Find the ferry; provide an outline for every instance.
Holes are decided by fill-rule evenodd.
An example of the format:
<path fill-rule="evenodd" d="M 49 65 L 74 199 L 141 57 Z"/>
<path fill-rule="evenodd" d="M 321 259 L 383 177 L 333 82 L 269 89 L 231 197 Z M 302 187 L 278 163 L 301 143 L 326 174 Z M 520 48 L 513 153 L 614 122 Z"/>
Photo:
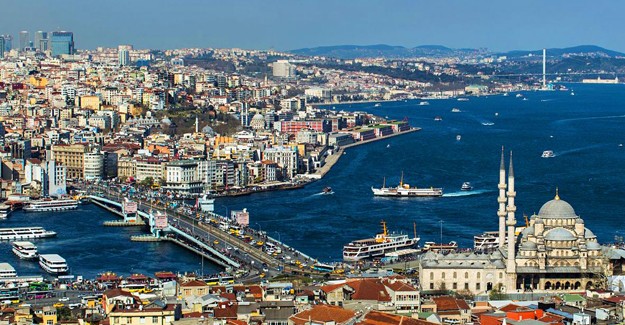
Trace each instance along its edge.
<path fill-rule="evenodd" d="M 327 195 L 334 194 L 334 193 L 331 187 L 326 187 L 322 190 L 322 194 Z"/>
<path fill-rule="evenodd" d="M 423 101 L 419 102 L 420 107 L 421 106 L 425 106 L 429 105 L 429 102 L 427 101 Z"/>
<path fill-rule="evenodd" d="M 382 106 L 381 103 L 377 103 L 373 106 L 375 107 L 379 107 Z"/>
<path fill-rule="evenodd" d="M 433 119 L 436 121 L 442 121 L 443 120 L 442 117 L 438 116 L 437 116 Z"/>
<path fill-rule="evenodd" d="M 439 197 L 443 195 L 443 188 L 436 188 L 432 187 L 428 188 L 422 188 L 412 187 L 408 184 L 403 184 L 403 172 L 399 185 L 395 187 L 385 187 L 385 178 L 381 188 L 377 188 L 371 187 L 372 192 L 376 196 L 382 196 L 405 197 Z"/>
<path fill-rule="evenodd" d="M 498 231 L 487 231 L 482 234 L 474 236 L 474 250 L 478 252 L 490 252 L 498 248 L 499 244 L 499 236 Z"/>
<path fill-rule="evenodd" d="M 210 197 L 207 194 L 202 197 L 198 199 L 198 204 L 202 212 L 214 212 L 214 205 L 215 199 Z"/>
<path fill-rule="evenodd" d="M 423 249 L 424 252 L 430 251 L 444 254 L 452 252 L 454 252 L 458 249 L 458 245 L 456 241 L 452 241 L 446 244 L 442 243 L 428 242 L 425 243 Z"/>
<path fill-rule="evenodd" d="M 461 187 L 461 190 L 464 191 L 468 191 L 472 189 L 473 189 L 473 188 L 470 182 L 464 182 Z"/>
<path fill-rule="evenodd" d="M 420 239 L 420 238 L 416 236 L 416 230 L 413 238 L 410 238 L 405 234 L 401 234 L 393 233 L 389 234 L 386 227 L 386 223 L 382 221 L 383 232 L 380 234 L 376 234 L 375 238 L 364 239 L 353 241 L 343 247 L 343 261 L 355 262 L 363 259 L 377 257 L 383 257 L 387 253 L 413 247 L 417 245 Z"/>
<path fill-rule="evenodd" d="M 16 241 L 12 243 L 12 252 L 16 255 L 21 259 L 35 259 L 38 255 L 37 248 L 32 242 L 26 241 Z"/>
<path fill-rule="evenodd" d="M 9 205 L 4 204 L 0 204 L 0 219 L 6 219 L 12 211 L 12 207 Z"/>
<path fill-rule="evenodd" d="M 8 263 L 0 263 L 0 278 L 13 278 L 17 277 L 17 274 L 14 268 Z"/>
<path fill-rule="evenodd" d="M 78 201 L 73 199 L 64 198 L 62 199 L 47 199 L 32 201 L 23 208 L 24 212 L 37 212 L 60 211 L 64 211 L 78 208 Z"/>
<path fill-rule="evenodd" d="M 43 238 L 52 237 L 56 236 L 56 232 L 52 231 L 48 231 L 40 227 L 23 227 L 19 228 L 0 228 L 0 240 L 15 240 L 26 239 Z"/>
<path fill-rule="evenodd" d="M 67 273 L 69 269 L 67 265 L 66 260 L 57 254 L 43 254 L 39 256 L 39 264 L 47 273 L 54 274 L 62 274 Z"/>
<path fill-rule="evenodd" d="M 545 152 L 544 150 L 541 156 L 543 158 L 550 158 L 555 157 L 555 155 L 553 151 L 549 150 L 545 150 Z"/>

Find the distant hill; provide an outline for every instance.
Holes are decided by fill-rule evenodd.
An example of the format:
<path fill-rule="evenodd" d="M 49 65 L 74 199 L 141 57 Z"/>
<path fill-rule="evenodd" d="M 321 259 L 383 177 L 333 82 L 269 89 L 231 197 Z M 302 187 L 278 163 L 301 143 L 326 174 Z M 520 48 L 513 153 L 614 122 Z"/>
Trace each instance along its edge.
<path fill-rule="evenodd" d="M 305 56 L 319 56 L 332 57 L 344 59 L 357 58 L 370 58 L 375 57 L 398 58 L 421 57 L 440 57 L 463 56 L 480 52 L 476 49 L 453 49 L 439 45 L 423 45 L 412 48 L 408 48 L 401 46 L 394 46 L 382 44 L 376 45 L 349 45 L 327 46 L 300 49 L 289 51 L 292 53 Z"/>
<path fill-rule="evenodd" d="M 624 53 L 619 52 L 603 48 L 598 46 L 592 45 L 581 45 L 579 46 L 563 48 L 551 48 L 547 49 L 547 56 L 560 56 L 574 54 L 594 55 L 598 56 L 611 57 L 625 57 Z M 517 50 L 501 53 L 499 55 L 505 55 L 511 58 L 521 57 L 531 55 L 529 54 L 542 56 L 542 49 L 538 50 Z"/>

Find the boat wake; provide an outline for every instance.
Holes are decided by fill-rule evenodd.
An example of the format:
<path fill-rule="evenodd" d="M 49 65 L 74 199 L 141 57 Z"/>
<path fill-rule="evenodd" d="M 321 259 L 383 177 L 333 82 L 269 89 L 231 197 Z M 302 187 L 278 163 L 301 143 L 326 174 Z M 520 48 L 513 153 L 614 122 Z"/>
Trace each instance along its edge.
<path fill-rule="evenodd" d="M 582 121 L 589 120 L 606 119 L 610 119 L 625 118 L 625 115 L 611 115 L 609 116 L 601 116 L 587 117 L 579 118 L 565 119 L 554 121 L 554 124 L 562 124 L 570 122 Z"/>
<path fill-rule="evenodd" d="M 469 191 L 462 191 L 447 193 L 443 194 L 443 197 L 459 197 L 468 196 L 477 195 L 490 192 L 493 192 L 493 190 L 471 190 Z"/>
<path fill-rule="evenodd" d="M 559 156 L 575 153 L 598 148 L 608 146 L 605 144 L 597 144 L 599 145 L 594 145 L 578 148 L 567 150 L 563 151 L 555 152 L 554 153 L 556 157 Z"/>

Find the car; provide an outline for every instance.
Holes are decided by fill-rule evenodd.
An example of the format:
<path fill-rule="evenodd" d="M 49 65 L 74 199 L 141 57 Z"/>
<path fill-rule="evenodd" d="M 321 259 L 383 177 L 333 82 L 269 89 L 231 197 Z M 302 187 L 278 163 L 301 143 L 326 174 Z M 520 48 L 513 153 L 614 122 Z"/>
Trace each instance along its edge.
<path fill-rule="evenodd" d="M 263 272 L 268 272 L 269 271 L 267 267 L 263 267 L 262 271 L 263 269 Z"/>
<path fill-rule="evenodd" d="M 220 242 L 218 240 L 214 240 L 213 243 L 214 245 L 218 245 Z"/>
<path fill-rule="evenodd" d="M 261 273 L 259 276 L 260 278 L 264 278 L 265 277 L 265 273 Z"/>
<path fill-rule="evenodd" d="M 62 297 L 57 300 L 61 302 L 66 302 L 70 300 L 70 298 L 68 297 Z"/>
<path fill-rule="evenodd" d="M 55 303 L 53 305 L 54 308 L 61 308 L 65 306 L 63 303 L 59 302 Z"/>

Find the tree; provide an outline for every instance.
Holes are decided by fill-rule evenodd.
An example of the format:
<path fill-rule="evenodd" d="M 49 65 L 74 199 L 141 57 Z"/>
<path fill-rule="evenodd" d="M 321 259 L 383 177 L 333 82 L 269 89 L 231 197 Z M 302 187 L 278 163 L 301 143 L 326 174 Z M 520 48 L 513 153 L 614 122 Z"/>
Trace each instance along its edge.
<path fill-rule="evenodd" d="M 151 186 L 154 182 L 153 178 L 151 177 L 147 177 L 139 183 L 139 185 L 147 187 Z"/>

